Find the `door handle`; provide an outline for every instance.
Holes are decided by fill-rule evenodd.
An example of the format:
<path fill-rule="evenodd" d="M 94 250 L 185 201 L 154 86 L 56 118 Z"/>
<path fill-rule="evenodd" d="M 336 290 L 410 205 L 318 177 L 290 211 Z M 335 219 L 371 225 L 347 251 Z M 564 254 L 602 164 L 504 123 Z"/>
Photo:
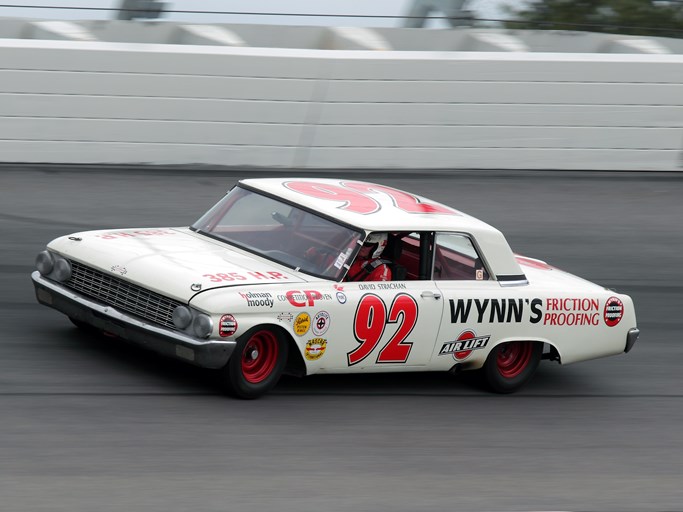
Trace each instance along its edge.
<path fill-rule="evenodd" d="M 422 292 L 421 293 L 421 297 L 424 298 L 432 298 L 436 300 L 442 299 L 441 298 L 441 293 L 437 292 L 429 291 L 424 291 Z"/>

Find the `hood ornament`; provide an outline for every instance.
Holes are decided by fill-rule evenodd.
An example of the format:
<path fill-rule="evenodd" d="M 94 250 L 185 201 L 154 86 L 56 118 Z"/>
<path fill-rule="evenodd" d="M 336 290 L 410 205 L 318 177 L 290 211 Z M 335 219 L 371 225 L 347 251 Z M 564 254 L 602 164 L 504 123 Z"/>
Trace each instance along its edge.
<path fill-rule="evenodd" d="M 194 283 L 192 284 L 191 285 L 191 290 L 196 292 L 201 291 L 202 287 L 201 283 Z"/>

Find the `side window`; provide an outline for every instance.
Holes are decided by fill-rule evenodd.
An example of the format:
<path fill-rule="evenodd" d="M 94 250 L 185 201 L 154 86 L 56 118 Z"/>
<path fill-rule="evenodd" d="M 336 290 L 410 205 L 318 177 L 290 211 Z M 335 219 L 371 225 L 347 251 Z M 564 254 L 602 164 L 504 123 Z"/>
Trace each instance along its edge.
<path fill-rule="evenodd" d="M 434 253 L 433 280 L 489 280 L 489 275 L 471 240 L 467 235 L 456 233 L 436 233 Z"/>
<path fill-rule="evenodd" d="M 416 232 L 406 233 L 393 233 L 389 239 L 388 249 L 385 253 L 386 257 L 390 259 L 394 262 L 397 269 L 393 274 L 399 276 L 397 280 L 431 280 L 431 253 L 433 241 L 433 232 Z"/>
<path fill-rule="evenodd" d="M 402 233 L 390 237 L 389 243 L 384 257 L 390 258 L 399 269 L 397 277 L 397 272 L 393 272 L 397 278 L 396 280 L 419 280 L 420 256 L 420 236 L 416 233 L 406 234 Z"/>

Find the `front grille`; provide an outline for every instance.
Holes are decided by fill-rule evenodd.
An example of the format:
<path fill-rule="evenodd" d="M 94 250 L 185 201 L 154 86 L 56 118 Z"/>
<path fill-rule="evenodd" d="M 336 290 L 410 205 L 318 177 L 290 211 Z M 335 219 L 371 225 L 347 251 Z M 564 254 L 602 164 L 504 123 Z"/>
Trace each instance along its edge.
<path fill-rule="evenodd" d="M 118 278 L 99 271 L 77 262 L 71 260 L 72 270 L 72 276 L 64 285 L 85 295 L 154 323 L 170 328 L 175 329 L 172 319 L 173 310 L 182 303 L 156 293 Z"/>

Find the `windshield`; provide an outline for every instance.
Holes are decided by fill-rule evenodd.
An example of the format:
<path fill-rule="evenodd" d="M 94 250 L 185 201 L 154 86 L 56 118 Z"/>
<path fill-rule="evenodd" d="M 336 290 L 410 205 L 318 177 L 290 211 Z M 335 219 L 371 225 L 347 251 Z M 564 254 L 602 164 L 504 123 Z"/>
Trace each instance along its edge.
<path fill-rule="evenodd" d="M 337 280 L 345 273 L 362 236 L 361 232 L 335 223 L 327 219 L 272 198 L 240 187 L 235 187 L 209 211 L 190 227 L 194 230 L 206 234 L 287 266 L 313 275 Z"/>

